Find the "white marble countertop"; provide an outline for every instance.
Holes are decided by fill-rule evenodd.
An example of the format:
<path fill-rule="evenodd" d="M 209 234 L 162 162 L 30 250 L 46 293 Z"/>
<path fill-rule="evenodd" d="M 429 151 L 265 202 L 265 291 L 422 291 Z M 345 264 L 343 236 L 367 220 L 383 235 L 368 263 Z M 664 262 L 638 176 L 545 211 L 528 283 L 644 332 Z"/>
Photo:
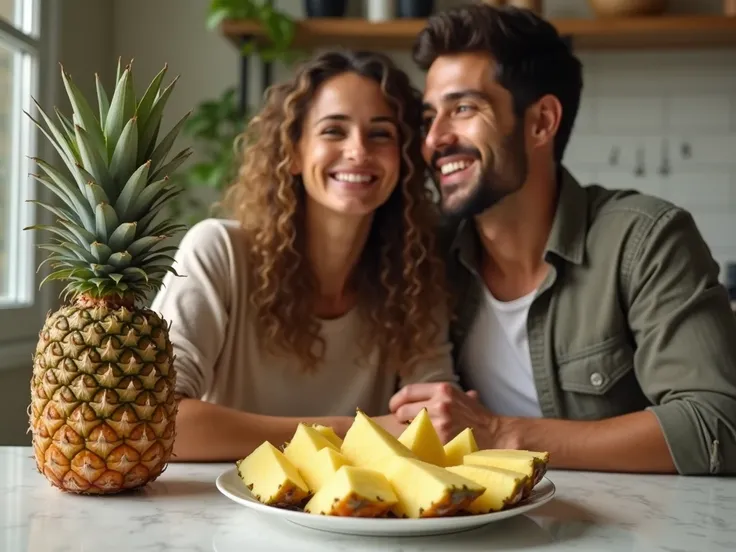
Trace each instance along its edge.
<path fill-rule="evenodd" d="M 171 464 L 161 477 L 145 489 L 124 495 L 105 497 L 67 495 L 50 486 L 36 470 L 30 448 L 0 447 L 0 552 L 157 551 L 193 552 L 198 551 L 233 552 L 424 551 L 445 552 L 519 550 L 554 552 L 562 551 L 715 552 L 736 550 L 736 478 L 669 477 L 551 471 L 548 476 L 557 486 L 555 498 L 532 512 L 462 533 L 439 536 L 389 538 L 344 536 L 303 528 L 281 520 L 272 521 L 229 500 L 214 487 L 217 476 L 233 466 L 226 464 Z"/>

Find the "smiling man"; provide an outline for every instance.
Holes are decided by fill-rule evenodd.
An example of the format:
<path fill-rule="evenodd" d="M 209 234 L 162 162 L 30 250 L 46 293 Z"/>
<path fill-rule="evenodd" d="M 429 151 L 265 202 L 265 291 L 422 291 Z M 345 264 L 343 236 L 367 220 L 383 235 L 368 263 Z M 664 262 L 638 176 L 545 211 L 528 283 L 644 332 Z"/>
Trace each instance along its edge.
<path fill-rule="evenodd" d="M 457 368 L 467 392 L 440 383 L 405 386 L 391 401 L 392 412 L 407 421 L 426 406 L 445 442 L 470 425 L 481 448 L 519 448 L 550 451 L 552 465 L 561 468 L 636 472 L 709 474 L 736 473 L 736 323 L 724 287 L 718 282 L 718 269 L 689 212 L 660 199 L 630 191 L 580 185 L 561 162 L 578 112 L 582 83 L 581 66 L 551 25 L 527 11 L 474 4 L 433 15 L 417 39 L 413 56 L 426 73 L 424 155 L 439 189 L 450 232 L 447 244 L 450 278 L 457 294 L 457 318 L 452 330 Z"/>

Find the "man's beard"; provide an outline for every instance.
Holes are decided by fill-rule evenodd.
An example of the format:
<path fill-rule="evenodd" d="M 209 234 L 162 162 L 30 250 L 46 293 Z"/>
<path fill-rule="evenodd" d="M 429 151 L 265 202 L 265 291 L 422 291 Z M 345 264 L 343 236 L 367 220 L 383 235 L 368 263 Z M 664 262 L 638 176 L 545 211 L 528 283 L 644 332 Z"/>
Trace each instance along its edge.
<path fill-rule="evenodd" d="M 440 195 L 440 203 L 442 214 L 448 222 L 458 222 L 463 219 L 477 216 L 499 203 L 503 199 L 521 188 L 527 176 L 528 166 L 524 142 L 523 126 L 517 125 L 512 133 L 504 138 L 500 151 L 503 155 L 503 170 L 498 170 L 494 165 L 494 158 L 490 155 L 486 157 L 486 162 L 473 184 L 465 184 L 464 188 L 470 188 L 469 194 L 452 207 L 447 206 L 446 201 L 449 197 L 445 197 L 434 170 L 431 173 Z M 435 153 L 432 160 L 432 167 L 436 166 L 436 160 L 445 156 L 460 154 L 468 154 L 480 160 L 480 153 L 477 149 L 454 145 Z M 462 189 L 450 193 L 450 198 L 452 194 L 462 193 Z"/>

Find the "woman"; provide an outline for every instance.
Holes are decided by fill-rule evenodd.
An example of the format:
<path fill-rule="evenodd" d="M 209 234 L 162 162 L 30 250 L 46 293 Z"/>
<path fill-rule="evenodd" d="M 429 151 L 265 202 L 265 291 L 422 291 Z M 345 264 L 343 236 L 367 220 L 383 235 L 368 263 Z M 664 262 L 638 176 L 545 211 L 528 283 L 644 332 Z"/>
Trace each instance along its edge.
<path fill-rule="evenodd" d="M 298 69 L 293 80 L 270 88 L 261 111 L 249 124 L 240 174 L 222 203 L 231 211 L 228 220 L 207 220 L 195 226 L 184 236 L 177 255 L 177 271 L 185 277 L 169 277 L 152 305 L 171 325 L 180 400 L 174 453 L 179 460 L 230 460 L 243 457 L 266 439 L 277 445 L 290 439 L 299 421 L 329 425 L 344 435 L 359 407 L 396 435 L 403 427 L 388 411 L 388 401 L 399 386 L 418 381 L 454 381 L 447 332 L 441 264 L 435 252 L 433 236 L 435 211 L 426 189 L 420 147 L 420 98 L 406 77 L 388 58 L 372 53 L 331 53 L 318 56 Z"/>

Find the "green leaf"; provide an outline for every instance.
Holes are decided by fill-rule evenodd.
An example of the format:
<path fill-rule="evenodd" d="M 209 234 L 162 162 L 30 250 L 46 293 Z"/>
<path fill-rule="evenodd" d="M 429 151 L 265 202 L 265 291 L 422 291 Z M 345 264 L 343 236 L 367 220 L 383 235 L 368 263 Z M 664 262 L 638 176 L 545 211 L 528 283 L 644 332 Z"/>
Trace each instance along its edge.
<path fill-rule="evenodd" d="M 126 249 L 134 258 L 146 252 L 165 239 L 165 236 L 146 236 L 135 241 Z"/>
<path fill-rule="evenodd" d="M 137 223 L 135 222 L 125 222 L 118 226 L 109 238 L 108 243 L 113 251 L 118 252 L 126 250 L 135 238 Z"/>
<path fill-rule="evenodd" d="M 79 183 L 80 180 L 78 170 L 76 169 L 74 152 L 70 148 L 63 134 L 58 129 L 40 106 L 34 99 L 34 103 L 49 129 L 48 133 L 38 121 L 25 111 L 24 112 L 46 137 L 53 146 L 70 172 Z"/>
<path fill-rule="evenodd" d="M 131 118 L 125 116 L 126 106 L 129 102 L 127 96 L 130 92 L 129 84 L 130 80 L 130 71 L 126 68 L 117 82 L 106 118 L 104 127 L 107 138 L 107 157 L 111 158 L 121 135 L 125 122 Z"/>
<path fill-rule="evenodd" d="M 121 219 L 127 222 L 133 220 L 129 213 L 131 212 L 131 207 L 135 199 L 142 191 L 145 187 L 148 180 L 148 174 L 150 166 L 150 160 L 137 169 L 131 176 L 126 183 L 116 201 L 114 206 Z"/>
<path fill-rule="evenodd" d="M 95 235 L 79 225 L 69 221 L 61 220 L 58 222 L 65 227 L 77 237 L 80 243 L 84 244 L 85 248 L 88 249 L 90 248 L 90 244 L 96 240 Z"/>
<path fill-rule="evenodd" d="M 164 66 L 154 78 L 149 85 L 138 105 L 136 113 L 140 125 L 143 125 L 148 120 L 154 101 L 158 97 L 162 80 L 168 69 L 168 64 L 165 64 Z M 142 162 L 143 160 L 139 158 L 138 162 Z"/>
<path fill-rule="evenodd" d="M 181 224 L 175 224 L 164 221 L 152 229 L 148 232 L 152 235 L 159 236 L 163 235 L 168 237 L 172 234 L 178 232 L 186 230 L 188 226 Z"/>
<path fill-rule="evenodd" d="M 110 165 L 110 172 L 112 176 L 114 184 L 114 189 L 120 189 L 123 184 L 123 178 L 127 179 L 130 174 L 134 172 L 137 160 L 138 134 L 138 129 L 136 117 L 132 117 L 128 122 L 124 128 L 114 151 Z"/>
<path fill-rule="evenodd" d="M 174 172 L 193 152 L 192 148 L 188 148 L 183 150 L 178 154 L 169 162 L 165 165 L 161 167 L 152 174 L 151 180 L 156 180 L 163 177 L 172 175 Z"/>
<path fill-rule="evenodd" d="M 112 180 L 107 165 L 97 150 L 89 145 L 89 139 L 86 131 L 76 124 L 75 129 L 77 137 L 77 142 L 83 163 L 83 168 L 87 171 L 94 177 L 94 181 L 103 188 L 109 197 L 114 195 L 114 190 Z"/>
<path fill-rule="evenodd" d="M 140 263 L 139 261 L 139 266 L 145 267 L 146 271 L 148 266 L 153 266 L 155 262 L 164 261 L 169 261 L 172 265 L 175 261 L 175 258 L 169 255 L 162 253 L 152 253 L 148 256 L 142 257 Z"/>
<path fill-rule="evenodd" d="M 121 252 L 115 252 L 108 258 L 107 263 L 108 263 L 116 268 L 121 269 L 130 266 L 132 259 L 132 257 L 130 253 L 126 251 Z"/>
<path fill-rule="evenodd" d="M 86 191 L 86 197 L 91 209 L 94 211 L 100 203 L 109 204 L 109 199 L 101 187 L 94 183 L 88 183 L 85 189 Z"/>
<path fill-rule="evenodd" d="M 32 177 L 43 184 L 65 203 L 65 204 L 71 208 L 71 211 L 78 215 L 78 219 L 81 224 L 86 227 L 93 224 L 93 219 L 91 215 L 83 205 L 78 201 L 76 197 L 71 197 L 65 193 L 65 190 L 52 180 L 44 176 L 35 174 L 31 174 Z"/>
<path fill-rule="evenodd" d="M 106 152 L 105 139 L 103 135 L 102 129 L 93 112 L 80 90 L 76 86 L 69 75 L 64 71 L 62 66 L 61 72 L 64 85 L 75 114 L 79 117 L 79 121 L 78 126 L 84 129 L 89 137 L 89 146 L 95 148 L 101 159 L 106 159 Z M 79 142 L 78 136 L 76 141 Z"/>
<path fill-rule="evenodd" d="M 133 199 L 133 202 L 127 214 L 134 220 L 138 220 L 150 207 L 153 203 L 165 189 L 170 180 L 167 176 L 162 179 L 148 184 L 138 196 Z"/>
<path fill-rule="evenodd" d="M 107 264 L 109 258 L 112 254 L 111 250 L 106 244 L 98 242 L 93 242 L 91 245 L 91 252 L 93 256 L 93 262 L 95 261 L 101 264 Z"/>
<path fill-rule="evenodd" d="M 69 120 L 58 108 L 54 108 L 55 112 L 65 134 L 67 143 L 75 157 L 75 162 L 81 162 L 78 149 L 76 144 L 76 140 L 73 125 Z"/>
<path fill-rule="evenodd" d="M 66 258 L 72 259 L 77 259 L 88 262 L 94 262 L 95 258 L 88 251 L 68 242 L 63 242 L 59 245 L 47 244 L 40 244 L 38 247 L 58 254 Z"/>
<path fill-rule="evenodd" d="M 106 203 L 101 203 L 96 206 L 95 213 L 96 235 L 99 240 L 106 243 L 116 228 L 119 226 L 119 220 L 116 212 L 113 207 Z"/>
<path fill-rule="evenodd" d="M 136 267 L 129 267 L 124 269 L 123 269 L 122 273 L 127 279 L 133 282 L 142 281 L 140 280 L 148 281 L 148 274 L 140 268 Z"/>
<path fill-rule="evenodd" d="M 138 159 L 147 158 L 152 153 L 165 106 L 179 78 L 178 75 L 161 93 L 159 97 L 155 99 L 149 115 L 146 120 L 142 125 L 140 133 L 138 152 Z"/>
<path fill-rule="evenodd" d="M 108 275 L 117 285 L 120 285 L 121 280 L 125 277 L 121 274 L 117 273 L 112 273 Z"/>
<path fill-rule="evenodd" d="M 183 116 L 153 151 L 151 158 L 152 166 L 154 170 L 163 162 L 170 151 L 177 137 L 189 116 L 191 111 Z"/>
<path fill-rule="evenodd" d="M 106 120 L 109 107 L 109 100 L 98 74 L 95 72 L 95 78 L 97 97 L 98 102 L 99 120 L 103 125 Z"/>
<path fill-rule="evenodd" d="M 53 205 L 47 204 L 38 200 L 26 200 L 26 202 L 35 204 L 41 207 L 50 212 L 58 217 L 63 220 L 74 222 L 82 226 L 82 222 L 78 215 L 72 211 L 68 210 L 64 208 Z"/>
<path fill-rule="evenodd" d="M 51 233 L 61 237 L 65 240 L 71 242 L 75 242 L 79 245 L 84 247 L 85 245 L 84 240 L 80 240 L 79 237 L 70 232 L 64 228 L 59 228 L 58 226 L 50 225 L 34 225 L 23 228 L 24 230 L 47 231 Z"/>

